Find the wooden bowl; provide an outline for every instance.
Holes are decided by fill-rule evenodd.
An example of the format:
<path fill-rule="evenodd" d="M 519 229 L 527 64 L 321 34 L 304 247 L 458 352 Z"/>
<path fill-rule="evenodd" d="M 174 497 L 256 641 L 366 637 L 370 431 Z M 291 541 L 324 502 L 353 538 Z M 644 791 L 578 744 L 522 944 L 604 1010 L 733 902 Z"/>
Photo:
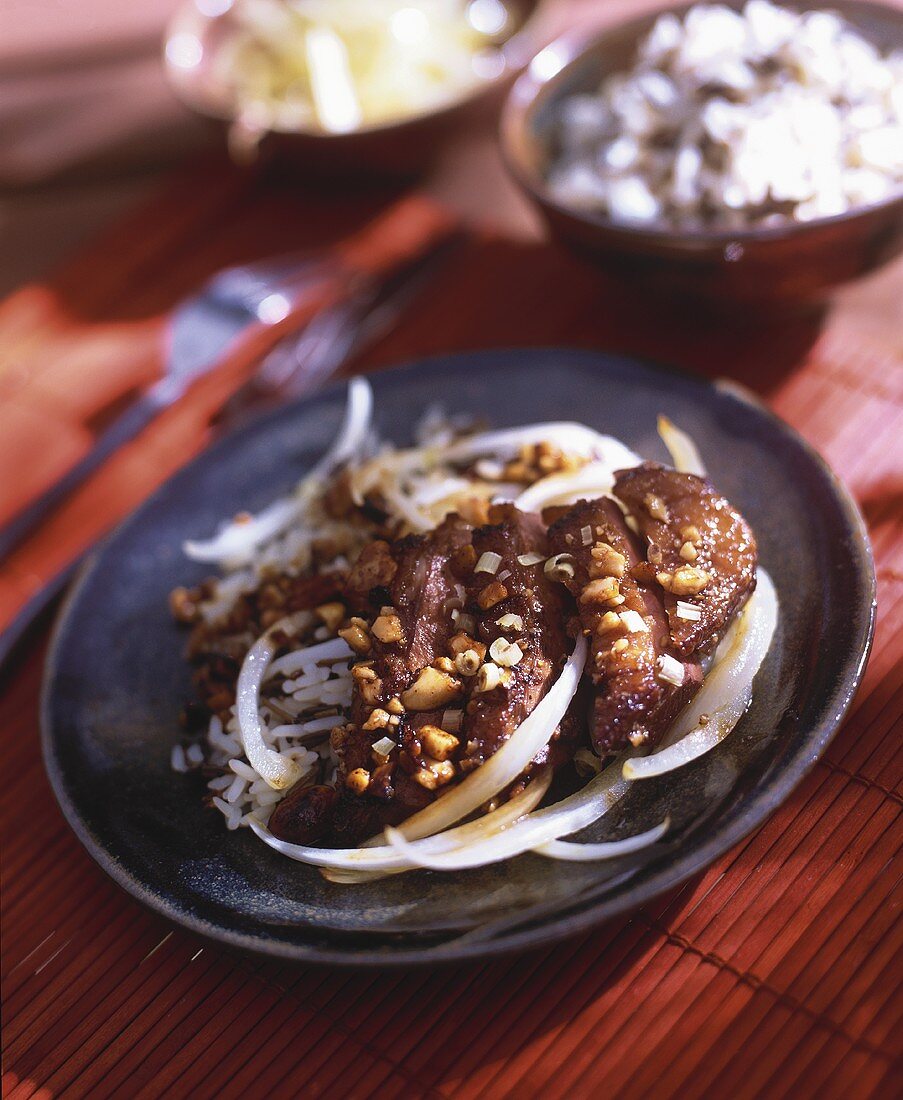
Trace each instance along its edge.
<path fill-rule="evenodd" d="M 330 177 L 406 176 L 425 168 L 448 132 L 501 98 L 513 78 L 539 46 L 535 31 L 541 0 L 506 0 L 506 6 L 514 15 L 514 32 L 501 47 L 502 66 L 496 77 L 478 82 L 471 90 L 446 105 L 395 121 L 367 126 L 348 133 L 335 134 L 319 130 L 271 130 L 262 134 L 246 132 L 236 119 L 229 88 L 217 72 L 212 59 L 237 28 L 229 0 L 214 4 L 188 0 L 173 16 L 164 39 L 164 63 L 169 82 L 180 99 L 192 110 L 218 124 L 227 134 L 233 159 L 247 163 L 272 156 L 306 173 Z"/>
<path fill-rule="evenodd" d="M 540 51 L 514 85 L 502 112 L 501 136 L 504 159 L 515 180 L 538 207 L 555 237 L 611 274 L 639 281 L 643 290 L 691 298 L 732 310 L 751 306 L 780 309 L 820 303 L 831 289 L 873 270 L 899 253 L 903 244 L 903 191 L 873 206 L 857 208 L 842 214 L 778 227 L 737 230 L 675 231 L 660 227 L 624 225 L 602 215 L 569 208 L 553 196 L 546 182 L 556 105 L 569 94 L 595 90 L 606 75 L 628 69 L 640 39 L 649 31 L 660 11 L 604 31 L 567 34 Z M 858 0 L 833 0 L 823 5 L 805 3 L 789 5 L 803 11 L 822 5 L 836 11 L 883 51 L 903 46 L 903 9 Z M 729 0 L 728 7 L 741 8 L 741 0 Z"/>

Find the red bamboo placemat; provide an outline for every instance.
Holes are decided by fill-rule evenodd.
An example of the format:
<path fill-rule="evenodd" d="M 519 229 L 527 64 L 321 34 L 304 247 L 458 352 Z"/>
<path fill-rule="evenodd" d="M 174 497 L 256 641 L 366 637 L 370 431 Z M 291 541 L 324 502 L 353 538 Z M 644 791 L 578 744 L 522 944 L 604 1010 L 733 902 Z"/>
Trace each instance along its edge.
<path fill-rule="evenodd" d="M 244 958 L 172 927 L 127 898 L 94 866 L 62 821 L 42 772 L 37 741 L 37 699 L 44 641 L 34 644 L 3 693 L 4 749 L 10 779 L 3 805 L 3 931 L 4 1095 L 11 1097 L 311 1096 L 450 1097 L 866 1097 L 895 1095 L 903 1009 L 899 907 L 901 781 L 903 512 L 903 367 L 893 348 L 873 345 L 864 321 L 805 319 L 764 330 L 660 309 L 590 272 L 553 247 L 479 233 L 401 327 L 358 365 L 369 369 L 430 352 L 493 345 L 568 343 L 629 351 L 735 379 L 763 396 L 823 452 L 855 493 L 869 522 L 879 574 L 879 623 L 868 674 L 844 729 L 795 794 L 761 829 L 692 883 L 629 918 L 543 952 L 431 973 L 349 974 Z M 379 200 L 300 198 L 293 187 L 248 181 L 215 165 L 179 182 L 42 286 L 26 288 L 0 308 L 0 396 L 4 418 L 0 465 L 36 491 L 75 459 L 111 410 L 158 371 L 163 317 L 176 301 L 222 264 L 336 238 L 374 213 Z M 0 570 L 0 600 L 8 616 L 36 585 L 203 443 L 197 406 L 188 401 L 145 433 Z M 884 277 L 890 303 L 903 280 L 900 268 Z"/>

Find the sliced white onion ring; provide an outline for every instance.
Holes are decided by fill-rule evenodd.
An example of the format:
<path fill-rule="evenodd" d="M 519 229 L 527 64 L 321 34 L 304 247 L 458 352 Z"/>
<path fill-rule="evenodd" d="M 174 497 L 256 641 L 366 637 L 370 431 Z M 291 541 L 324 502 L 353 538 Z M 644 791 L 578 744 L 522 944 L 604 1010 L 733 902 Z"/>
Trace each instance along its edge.
<path fill-rule="evenodd" d="M 291 497 L 278 500 L 253 517 L 229 522 L 213 539 L 201 541 L 187 541 L 183 547 L 185 554 L 196 562 L 226 562 L 233 568 L 250 563 L 257 549 L 279 535 L 302 516 L 308 505 L 309 495 L 329 473 L 360 454 L 368 438 L 372 421 L 373 395 L 371 385 L 364 378 L 353 378 L 349 383 L 346 409 L 338 435 L 329 449 L 300 483 Z"/>
<path fill-rule="evenodd" d="M 706 477 L 706 469 L 695 443 L 689 435 L 677 427 L 670 419 L 663 415 L 659 415 L 657 422 L 657 428 L 660 436 L 671 456 L 674 468 L 680 472 L 685 472 L 702 477 Z"/>
<path fill-rule="evenodd" d="M 525 490 L 513 501 L 521 511 L 538 512 L 547 506 L 571 504 L 582 498 L 592 498 L 610 493 L 614 483 L 615 470 L 636 466 L 641 460 L 626 448 L 620 447 L 623 452 L 611 460 L 591 462 L 573 473 L 553 474 L 541 479 Z"/>
<path fill-rule="evenodd" d="M 441 455 L 443 461 L 454 463 L 468 462 L 484 456 L 508 457 L 516 453 L 521 447 L 544 442 L 553 444 L 565 453 L 587 457 L 606 457 L 618 453 L 630 453 L 619 441 L 576 422 L 546 422 L 508 429 L 480 433 L 462 438 L 442 448 Z"/>
<path fill-rule="evenodd" d="M 611 809 L 628 790 L 629 785 L 621 776 L 619 763 L 608 768 L 578 792 L 547 808 L 528 815 L 498 834 L 442 855 L 420 849 L 405 838 L 401 829 L 386 828 L 385 835 L 391 846 L 421 867 L 437 870 L 459 870 L 495 863 L 580 830 L 598 819 Z"/>
<path fill-rule="evenodd" d="M 616 841 L 596 843 L 583 843 L 555 840 L 534 848 L 536 854 L 565 861 L 586 862 L 617 858 L 643 849 L 653 844 L 662 837 L 670 826 L 670 819 L 666 818 L 660 823 L 651 829 L 636 835 Z"/>
<path fill-rule="evenodd" d="M 424 850 L 441 852 L 455 849 L 497 833 L 528 814 L 538 806 L 550 786 L 552 775 L 552 768 L 543 768 L 531 781 L 526 789 L 494 811 L 468 823 L 415 842 L 415 846 Z M 410 863 L 406 867 L 395 870 L 377 871 L 350 871 L 321 868 L 321 874 L 330 882 L 352 884 L 370 881 L 395 875 L 419 868 Z"/>
<path fill-rule="evenodd" d="M 237 680 L 236 711 L 242 744 L 251 767 L 275 790 L 282 790 L 291 786 L 301 777 L 302 771 L 297 762 L 267 746 L 265 742 L 265 728 L 260 716 L 260 689 L 278 646 L 275 640 L 276 633 L 292 633 L 309 621 L 309 612 L 300 612 L 280 620 L 268 629 L 252 646 L 245 657 Z"/>
<path fill-rule="evenodd" d="M 204 541 L 186 541 L 183 545 L 183 550 L 187 557 L 198 562 L 228 562 L 234 568 L 250 562 L 256 549 L 277 536 L 291 525 L 300 515 L 301 507 L 295 498 L 282 498 L 272 503 L 256 515 L 231 521 L 212 539 Z"/>
<path fill-rule="evenodd" d="M 408 842 L 434 834 L 463 818 L 491 799 L 516 779 L 550 739 L 563 717 L 579 685 L 586 658 L 587 646 L 585 638 L 581 634 L 558 679 L 541 701 L 498 750 L 459 784 L 401 824 L 395 832 Z"/>
<path fill-rule="evenodd" d="M 249 823 L 255 834 L 273 849 L 297 861 L 324 868 L 347 871 L 399 871 L 413 869 L 419 865 L 389 846 L 331 849 L 294 844 L 277 838 L 258 820 L 252 816 Z M 551 769 L 543 769 L 522 792 L 494 811 L 466 824 L 416 842 L 414 848 L 425 852 L 444 853 L 491 835 L 520 818 L 539 803 L 548 789 L 551 779 Z"/>
<path fill-rule="evenodd" d="M 719 646 L 713 667 L 706 677 L 700 690 L 677 718 L 669 733 L 669 745 L 648 756 L 629 759 L 623 766 L 624 778 L 630 780 L 644 779 L 670 772 L 711 750 L 731 732 L 747 709 L 751 701 L 753 681 L 768 651 L 776 626 L 778 614 L 777 595 L 769 575 L 760 566 L 757 577 L 757 588 Z M 701 715 L 707 715 L 706 724 L 699 724 Z"/>

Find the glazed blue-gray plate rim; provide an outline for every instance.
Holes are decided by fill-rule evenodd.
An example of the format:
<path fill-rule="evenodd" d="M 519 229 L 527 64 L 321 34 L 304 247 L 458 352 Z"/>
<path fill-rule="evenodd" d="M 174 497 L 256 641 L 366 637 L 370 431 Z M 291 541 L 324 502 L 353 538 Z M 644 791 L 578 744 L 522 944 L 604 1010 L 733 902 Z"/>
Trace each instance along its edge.
<path fill-rule="evenodd" d="M 557 903 L 543 913 L 541 905 L 530 909 L 531 924 L 518 928 L 518 920 L 501 921 L 491 935 L 480 938 L 480 929 L 446 941 L 419 943 L 412 932 L 409 942 L 378 947 L 332 946 L 273 938 L 205 918 L 188 904 L 173 902 L 118 860 L 89 823 L 60 760 L 52 711 L 59 668 L 67 640 L 77 628 L 82 596 L 93 576 L 115 557 L 119 540 L 153 508 L 173 497 L 200 470 L 210 468 L 260 430 L 334 401 L 344 389 L 344 382 L 269 414 L 212 447 L 175 475 L 121 525 L 87 560 L 57 621 L 47 659 L 42 693 L 41 740 L 46 770 L 63 815 L 91 856 L 121 887 L 152 910 L 200 935 L 251 952 L 303 962 L 360 966 L 411 965 L 461 961 L 543 946 L 585 931 L 605 920 L 628 913 L 700 872 L 764 822 L 816 764 L 847 713 L 864 672 L 874 630 L 876 581 L 865 525 L 854 500 L 816 451 L 753 396 L 729 381 L 715 385 L 673 369 L 627 357 L 580 349 L 550 347 L 469 352 L 432 357 L 370 375 L 379 408 L 381 387 L 403 386 L 406 379 L 436 378 L 438 397 L 449 377 L 506 370 L 516 372 L 526 364 L 554 363 L 577 369 L 592 369 L 604 387 L 606 371 L 622 371 L 627 367 L 646 379 L 657 377 L 706 401 L 738 406 L 767 423 L 768 429 L 803 457 L 832 500 L 851 550 L 847 583 L 855 583 L 856 620 L 842 646 L 831 693 L 822 701 L 818 719 L 806 732 L 806 752 L 799 751 L 749 799 L 739 816 L 702 839 L 696 834 L 688 851 L 670 850 L 668 856 L 641 868 L 648 873 L 640 883 L 627 876 L 624 888 L 600 899 L 590 896 L 572 906 Z M 222 829 L 223 844 L 236 836 Z M 438 875 L 433 888 L 442 889 Z"/>

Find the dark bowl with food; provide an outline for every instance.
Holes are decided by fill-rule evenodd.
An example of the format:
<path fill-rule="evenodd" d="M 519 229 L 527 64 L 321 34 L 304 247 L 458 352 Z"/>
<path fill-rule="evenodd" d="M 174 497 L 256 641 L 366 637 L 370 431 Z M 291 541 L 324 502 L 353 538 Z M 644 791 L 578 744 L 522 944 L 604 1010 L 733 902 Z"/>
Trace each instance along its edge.
<path fill-rule="evenodd" d="M 177 10 L 168 27 L 164 42 L 164 65 L 169 83 L 183 103 L 225 133 L 233 160 L 246 164 L 272 159 L 305 175 L 332 178 L 407 177 L 427 166 L 449 133 L 488 110 L 496 109 L 513 78 L 535 51 L 539 40 L 536 31 L 540 0 L 500 0 L 498 6 L 507 12 L 507 24 L 493 39 L 492 69 L 441 103 L 383 121 L 361 124 L 337 133 L 316 125 L 292 125 L 243 117 L 238 109 L 228 66 L 222 63 L 224 54 L 241 30 L 236 14 L 237 3 L 205 5 L 189 0 Z"/>
<path fill-rule="evenodd" d="M 558 111 L 566 96 L 596 91 L 605 77 L 628 70 L 640 45 L 662 12 L 657 12 L 601 32 L 573 32 L 565 35 L 541 51 L 514 84 L 503 111 L 500 131 L 504 158 L 514 179 L 539 209 L 555 238 L 615 277 L 636 281 L 642 289 L 668 297 L 686 298 L 732 312 L 752 307 L 760 312 L 791 310 L 821 304 L 832 289 L 874 270 L 898 255 L 903 245 L 903 190 L 899 186 L 887 197 L 871 205 L 854 207 L 836 215 L 767 226 L 724 228 L 715 223 L 703 228 L 677 229 L 660 222 L 628 223 L 562 201 L 549 185 L 548 173 L 555 157 Z M 840 0 L 827 6 L 883 53 L 903 47 L 903 11 L 895 7 L 853 0 Z M 816 4 L 788 5 L 798 11 L 816 10 Z M 690 10 L 689 6 L 674 11 L 680 17 Z M 733 0 L 727 6 L 738 10 L 743 5 Z"/>

